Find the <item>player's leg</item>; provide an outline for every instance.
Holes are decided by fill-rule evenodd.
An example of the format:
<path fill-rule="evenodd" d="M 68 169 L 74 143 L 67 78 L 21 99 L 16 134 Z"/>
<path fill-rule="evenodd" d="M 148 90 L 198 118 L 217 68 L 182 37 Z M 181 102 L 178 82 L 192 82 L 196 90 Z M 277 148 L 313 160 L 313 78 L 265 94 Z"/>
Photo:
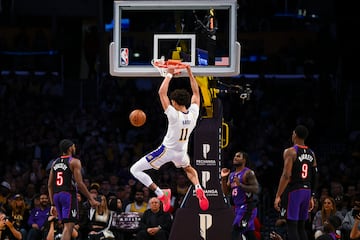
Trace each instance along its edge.
<path fill-rule="evenodd" d="M 64 224 L 62 236 L 61 240 L 71 240 L 72 238 L 72 234 L 74 226 L 76 221 L 78 221 L 78 203 L 76 195 L 76 193 L 65 192 L 57 193 L 56 200 L 54 196 L 54 201 L 56 202 L 60 202 L 61 208 L 60 212 L 59 210 L 58 212 L 58 216 L 59 220 L 62 220 L 63 224 Z"/>
<path fill-rule="evenodd" d="M 200 188 L 201 188 L 201 185 L 200 185 L 197 171 L 190 165 L 187 165 L 189 166 L 183 168 L 188 178 L 195 187 L 195 189 Z"/>
<path fill-rule="evenodd" d="M 298 227 L 299 239 L 303 240 L 307 240 L 308 238 L 308 237 L 305 226 L 305 221 L 301 220 L 299 221 L 298 222 Z"/>
<path fill-rule="evenodd" d="M 246 238 L 246 240 L 257 240 L 257 239 L 255 235 L 255 231 L 254 230 L 250 230 L 243 233 L 243 234 Z"/>
<path fill-rule="evenodd" d="M 231 240 L 242 240 L 242 230 L 244 230 L 240 227 L 241 221 L 245 213 L 245 211 L 243 209 L 237 208 L 235 210 L 235 217 L 232 224 L 233 224 L 233 226 L 231 236 Z"/>
<path fill-rule="evenodd" d="M 197 170 L 190 165 L 190 159 L 188 154 L 186 153 L 179 153 L 178 157 L 172 160 L 176 167 L 181 168 L 179 167 L 183 168 L 187 176 L 187 177 L 195 187 L 196 195 L 199 200 L 199 203 L 200 207 L 203 211 L 207 210 L 209 206 L 209 202 L 199 182 L 199 178 L 198 175 Z"/>
<path fill-rule="evenodd" d="M 302 202 L 300 206 L 299 218 L 298 225 L 298 230 L 299 238 L 302 239 L 307 240 L 308 238 L 308 234 L 307 234 L 305 222 L 308 220 L 310 203 L 311 195 L 311 191 L 308 189 L 302 189 L 300 192 L 302 200 Z"/>
<path fill-rule="evenodd" d="M 293 220 L 289 220 L 288 218 L 287 223 L 288 235 L 288 239 L 297 240 L 303 240 L 299 237 L 298 230 L 298 221 Z"/>
<path fill-rule="evenodd" d="M 145 155 L 144 157 L 143 157 L 131 166 L 130 171 L 132 175 L 147 187 L 148 187 L 153 190 L 153 186 L 151 187 L 149 186 L 153 184 L 153 181 L 149 175 L 144 172 L 145 170 L 152 169 L 152 167 L 148 161 L 147 160 Z"/>
<path fill-rule="evenodd" d="M 75 223 L 73 222 L 65 222 L 64 225 L 62 236 L 61 240 L 69 240 L 73 239 L 71 237 L 72 233 Z"/>
<path fill-rule="evenodd" d="M 247 227 L 246 228 L 243 233 L 247 240 L 257 240 L 255 234 L 255 219 L 257 215 L 257 209 L 255 204 L 248 204 L 247 207 L 248 208 L 242 220 L 242 223 L 243 227 Z M 244 220 L 246 221 L 243 221 Z M 246 223 L 248 224 L 245 224 Z"/>
<path fill-rule="evenodd" d="M 196 195 L 199 200 L 199 204 L 201 209 L 204 211 L 206 211 L 209 207 L 209 202 L 204 192 L 204 191 L 199 183 L 198 173 L 197 172 L 195 168 L 194 168 L 190 165 L 187 166 L 183 168 L 188 178 L 192 183 L 195 187 Z"/>
<path fill-rule="evenodd" d="M 188 178 L 192 183 L 195 187 L 196 195 L 199 200 L 199 204 L 201 209 L 205 212 L 209 207 L 209 202 L 199 182 L 199 178 L 198 175 L 197 170 L 190 165 L 190 159 L 187 153 L 184 153 L 179 159 L 173 160 L 175 166 L 183 168 Z"/>
<path fill-rule="evenodd" d="M 293 191 L 289 191 L 288 196 L 287 215 L 287 219 L 288 239 L 299 240 L 308 239 L 306 238 L 300 238 L 299 231 L 299 222 L 300 218 L 299 218 L 303 209 L 303 204 L 304 196 L 302 192 L 302 190 L 297 189 Z"/>
<path fill-rule="evenodd" d="M 239 226 L 235 225 L 234 224 L 231 235 L 231 240 L 243 240 L 242 237 L 241 230 Z"/>
<path fill-rule="evenodd" d="M 165 148 L 166 147 L 162 145 L 157 149 L 143 157 L 133 165 L 130 169 L 130 171 L 134 177 L 138 179 L 142 183 L 156 194 L 158 198 L 162 201 L 163 209 L 166 213 L 170 209 L 171 205 L 171 189 L 160 189 L 156 183 L 154 183 L 150 176 L 143 171 L 150 169 L 158 169 L 164 164 L 170 161 L 171 151 Z"/>

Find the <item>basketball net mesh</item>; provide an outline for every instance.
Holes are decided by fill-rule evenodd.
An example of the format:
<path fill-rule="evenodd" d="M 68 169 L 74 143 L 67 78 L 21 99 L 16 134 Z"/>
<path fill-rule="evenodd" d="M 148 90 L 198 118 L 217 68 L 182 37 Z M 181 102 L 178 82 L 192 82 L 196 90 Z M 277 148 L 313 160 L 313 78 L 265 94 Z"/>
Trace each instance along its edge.
<path fill-rule="evenodd" d="M 159 59 L 153 59 L 151 62 L 151 63 L 159 72 L 162 77 L 165 77 L 168 72 L 169 67 L 174 69 L 174 73 L 173 74 L 174 76 L 180 74 L 187 66 L 187 65 L 183 63 L 182 64 L 180 60 L 167 60 L 167 61 L 163 58 Z"/>

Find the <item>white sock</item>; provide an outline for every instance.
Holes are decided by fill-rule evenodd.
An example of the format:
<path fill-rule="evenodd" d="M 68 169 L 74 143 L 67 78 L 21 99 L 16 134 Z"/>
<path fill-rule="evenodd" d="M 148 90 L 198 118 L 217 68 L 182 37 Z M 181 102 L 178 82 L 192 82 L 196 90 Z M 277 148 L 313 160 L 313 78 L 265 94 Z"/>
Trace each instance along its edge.
<path fill-rule="evenodd" d="M 160 197 L 164 195 L 163 191 L 158 187 L 157 187 L 155 191 L 154 191 L 157 196 Z"/>
<path fill-rule="evenodd" d="M 196 184 L 195 187 L 196 191 L 198 189 L 201 189 L 202 188 L 200 184 Z"/>

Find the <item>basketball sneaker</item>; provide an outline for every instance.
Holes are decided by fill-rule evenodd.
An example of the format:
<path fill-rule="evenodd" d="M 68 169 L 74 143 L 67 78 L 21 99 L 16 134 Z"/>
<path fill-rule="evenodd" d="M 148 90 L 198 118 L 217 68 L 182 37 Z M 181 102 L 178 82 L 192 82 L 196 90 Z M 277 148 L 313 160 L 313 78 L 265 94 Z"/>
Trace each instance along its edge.
<path fill-rule="evenodd" d="M 205 211 L 209 208 L 209 202 L 203 190 L 204 189 L 198 188 L 196 191 L 196 195 L 199 200 L 199 205 L 202 210 Z"/>
<path fill-rule="evenodd" d="M 168 212 L 171 206 L 171 189 L 162 189 L 162 190 L 164 194 L 163 196 L 157 198 L 162 202 L 163 207 L 163 211 L 166 212 Z"/>

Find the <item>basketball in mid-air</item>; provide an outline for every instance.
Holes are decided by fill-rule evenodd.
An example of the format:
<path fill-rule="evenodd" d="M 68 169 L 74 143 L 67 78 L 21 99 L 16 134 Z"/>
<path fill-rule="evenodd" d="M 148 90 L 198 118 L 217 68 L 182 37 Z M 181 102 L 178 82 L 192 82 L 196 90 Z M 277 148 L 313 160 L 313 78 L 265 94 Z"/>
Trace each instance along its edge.
<path fill-rule="evenodd" d="M 146 120 L 146 115 L 144 111 L 140 109 L 135 109 L 130 113 L 129 118 L 131 124 L 136 127 L 139 127 L 145 124 Z"/>

